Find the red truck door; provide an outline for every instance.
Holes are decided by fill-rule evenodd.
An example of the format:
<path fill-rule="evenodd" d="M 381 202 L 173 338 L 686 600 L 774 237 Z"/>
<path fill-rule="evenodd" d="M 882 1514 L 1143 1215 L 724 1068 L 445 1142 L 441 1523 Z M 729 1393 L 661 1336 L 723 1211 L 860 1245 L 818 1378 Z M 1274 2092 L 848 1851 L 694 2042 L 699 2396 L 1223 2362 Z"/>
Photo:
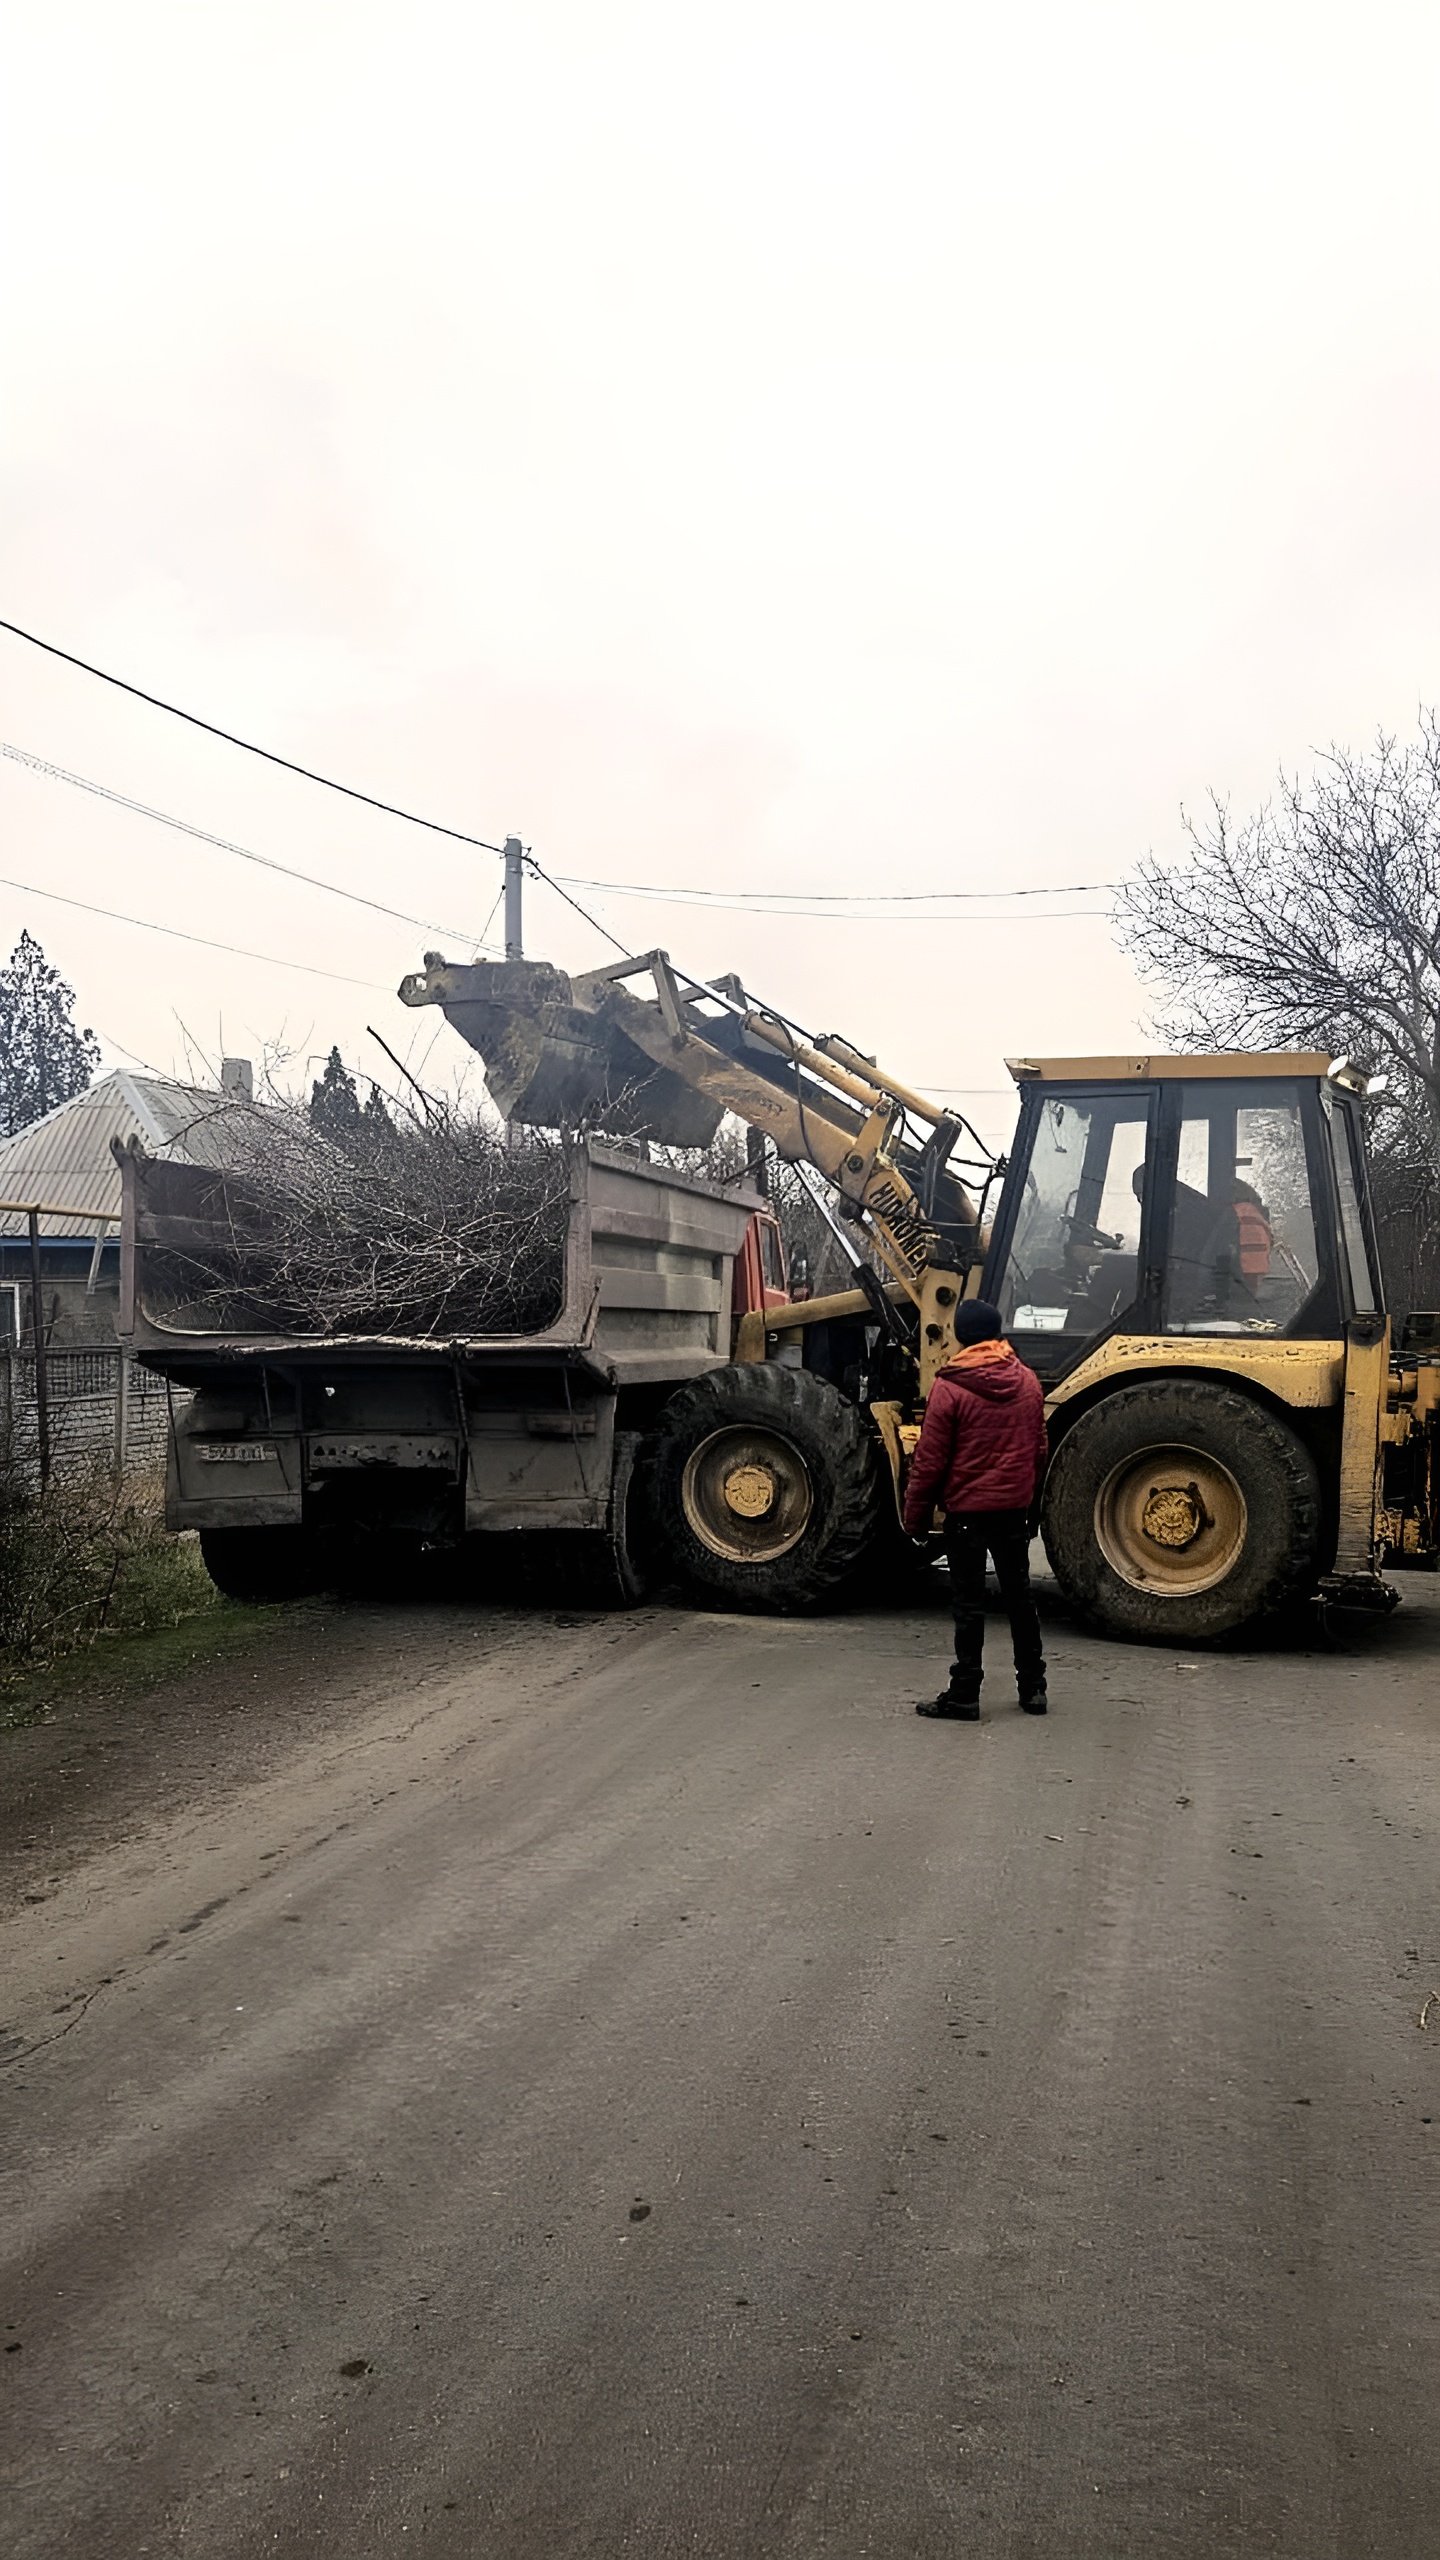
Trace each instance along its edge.
<path fill-rule="evenodd" d="M 733 1289 L 733 1312 L 736 1318 L 790 1302 L 784 1243 L 777 1219 L 767 1212 L 757 1212 L 750 1220 L 742 1247 L 736 1258 Z"/>

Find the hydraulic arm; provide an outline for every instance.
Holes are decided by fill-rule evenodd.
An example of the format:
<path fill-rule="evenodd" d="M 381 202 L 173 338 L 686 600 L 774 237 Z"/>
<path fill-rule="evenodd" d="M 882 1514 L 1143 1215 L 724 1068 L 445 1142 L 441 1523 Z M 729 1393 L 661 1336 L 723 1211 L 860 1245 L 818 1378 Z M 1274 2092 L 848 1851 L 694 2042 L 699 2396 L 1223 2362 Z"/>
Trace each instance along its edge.
<path fill-rule="evenodd" d="M 683 975 L 663 952 L 655 951 L 573 979 L 542 962 L 449 964 L 435 954 L 399 990 L 408 1005 L 439 1004 L 455 1029 L 484 1056 L 491 1093 L 506 1116 L 547 1125 L 600 1127 L 675 1145 L 707 1145 L 727 1111 L 767 1136 L 782 1159 L 818 1170 L 839 1194 L 842 1214 L 860 1228 L 882 1270 L 919 1311 L 932 1367 L 948 1347 L 946 1315 L 979 1248 L 980 1208 L 953 1162 L 967 1124 L 831 1034 L 812 1041 L 783 1015 L 752 1000 L 734 977 L 704 985 Z M 637 995 L 630 981 L 648 978 L 654 994 Z"/>

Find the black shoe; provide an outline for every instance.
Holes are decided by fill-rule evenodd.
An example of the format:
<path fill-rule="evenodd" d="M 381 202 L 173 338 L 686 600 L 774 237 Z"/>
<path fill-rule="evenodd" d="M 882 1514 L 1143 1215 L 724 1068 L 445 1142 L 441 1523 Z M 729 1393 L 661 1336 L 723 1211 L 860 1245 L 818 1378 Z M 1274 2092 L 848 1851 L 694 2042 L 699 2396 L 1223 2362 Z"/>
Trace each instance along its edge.
<path fill-rule="evenodd" d="M 1021 1690 L 1019 1702 L 1023 1712 L 1033 1715 L 1044 1715 L 1048 1713 L 1048 1698 L 1045 1680 L 1043 1678 L 1036 1684 Z"/>
<path fill-rule="evenodd" d="M 917 1703 L 915 1712 L 925 1718 L 980 1721 L 980 1707 L 978 1699 L 961 1698 L 946 1690 L 934 1699 Z"/>

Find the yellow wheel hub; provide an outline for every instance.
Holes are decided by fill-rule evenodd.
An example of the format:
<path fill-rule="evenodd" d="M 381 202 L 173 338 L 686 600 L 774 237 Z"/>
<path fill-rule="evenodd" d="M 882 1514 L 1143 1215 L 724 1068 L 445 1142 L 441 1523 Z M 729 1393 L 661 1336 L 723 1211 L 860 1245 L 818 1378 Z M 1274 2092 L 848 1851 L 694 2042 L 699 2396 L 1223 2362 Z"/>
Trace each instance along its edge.
<path fill-rule="evenodd" d="M 681 1483 L 681 1503 L 688 1527 L 711 1552 L 736 1563 L 773 1561 L 800 1543 L 814 1511 L 814 1489 L 802 1452 L 781 1433 L 747 1425 L 733 1425 L 712 1434 L 693 1449 L 686 1460 Z"/>
<path fill-rule="evenodd" d="M 1152 1486 L 1141 1516 L 1143 1534 L 1157 1545 L 1172 1549 L 1182 1549 L 1190 1546 L 1201 1531 L 1203 1519 L 1196 1486 L 1182 1488 L 1171 1486 Z"/>
<path fill-rule="evenodd" d="M 1096 1494 L 1094 1524 L 1097 1543 L 1113 1571 L 1131 1587 L 1160 1596 L 1190 1597 L 1223 1583 L 1242 1561 L 1249 1534 L 1248 1512 L 1242 1489 L 1227 1465 L 1207 1452 L 1175 1444 L 1138 1451 L 1115 1466 Z"/>
<path fill-rule="evenodd" d="M 777 1492 L 775 1478 L 768 1468 L 749 1463 L 734 1467 L 725 1479 L 723 1488 L 726 1504 L 732 1513 L 745 1520 L 762 1518 L 774 1508 Z"/>

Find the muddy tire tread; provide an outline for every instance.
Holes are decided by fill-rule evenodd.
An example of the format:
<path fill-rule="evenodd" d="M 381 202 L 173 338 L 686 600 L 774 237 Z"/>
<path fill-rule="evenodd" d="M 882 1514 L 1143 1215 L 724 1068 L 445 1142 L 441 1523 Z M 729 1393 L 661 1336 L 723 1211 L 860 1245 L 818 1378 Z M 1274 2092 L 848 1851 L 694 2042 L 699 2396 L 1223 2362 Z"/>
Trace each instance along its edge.
<path fill-rule="evenodd" d="M 1307 1447 L 1287 1420 L 1244 1393 L 1207 1379 L 1185 1386 L 1168 1380 L 1136 1383 L 1109 1395 L 1080 1418 L 1062 1442 L 1046 1482 L 1042 1520 L 1045 1549 L 1062 1595 L 1078 1614 L 1107 1633 L 1141 1641 L 1204 1644 L 1276 1613 L 1314 1587 L 1322 1534 L 1322 1502 L 1318 1471 Z M 1135 1590 L 1111 1569 L 1093 1533 L 1095 1496 L 1106 1474 L 1130 1452 L 1188 1441 L 1213 1454 L 1236 1473 L 1257 1529 L 1235 1571 L 1213 1590 L 1172 1599 Z"/>
<path fill-rule="evenodd" d="M 652 1533 L 658 1549 L 687 1588 L 714 1603 L 744 1612 L 787 1614 L 816 1610 L 846 1594 L 860 1597 L 881 1532 L 889 1489 L 878 1437 L 865 1416 L 831 1385 L 783 1363 L 726 1364 L 686 1384 L 671 1397 L 654 1426 L 643 1459 Z M 796 1549 L 768 1564 L 734 1562 L 714 1554 L 694 1535 L 685 1519 L 680 1490 L 685 1462 L 696 1445 L 718 1429 L 746 1423 L 788 1435 L 805 1457 L 815 1494 L 815 1513 Z"/>

